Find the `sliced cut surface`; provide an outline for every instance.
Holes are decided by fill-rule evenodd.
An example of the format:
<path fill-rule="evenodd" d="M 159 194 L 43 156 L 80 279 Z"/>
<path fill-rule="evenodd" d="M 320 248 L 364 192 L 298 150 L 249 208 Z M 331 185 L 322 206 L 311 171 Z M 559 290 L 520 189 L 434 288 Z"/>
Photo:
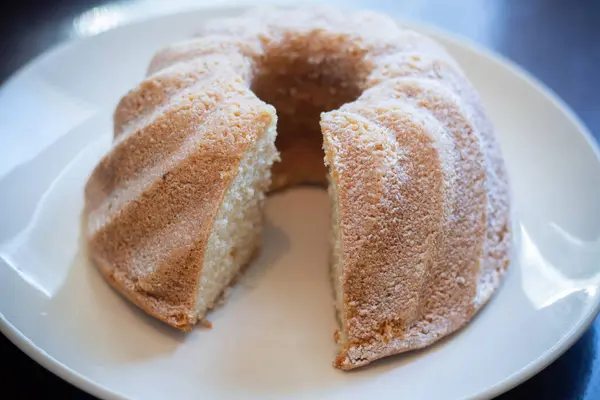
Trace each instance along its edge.
<path fill-rule="evenodd" d="M 276 118 L 271 123 L 252 148 L 247 153 L 239 165 L 237 174 L 223 199 L 221 206 L 213 224 L 212 231 L 207 243 L 196 301 L 195 310 L 199 317 L 205 316 L 206 311 L 214 307 L 219 296 L 228 285 L 235 279 L 241 268 L 245 266 L 260 246 L 259 240 L 262 228 L 263 208 L 265 193 L 269 188 L 271 181 L 271 166 L 278 157 L 278 153 L 274 146 L 276 135 Z"/>

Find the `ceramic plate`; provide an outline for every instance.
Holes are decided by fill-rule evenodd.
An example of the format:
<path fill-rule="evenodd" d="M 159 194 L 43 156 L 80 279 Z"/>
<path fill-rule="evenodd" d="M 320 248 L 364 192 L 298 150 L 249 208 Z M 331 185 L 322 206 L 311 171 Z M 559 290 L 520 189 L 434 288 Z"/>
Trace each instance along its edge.
<path fill-rule="evenodd" d="M 514 260 L 505 281 L 491 301 L 464 330 L 426 350 L 393 357 L 348 374 L 331 366 L 336 349 L 333 337 L 336 324 L 328 275 L 328 200 L 324 190 L 299 188 L 268 199 L 263 251 L 234 290 L 226 305 L 209 314 L 213 330 L 198 328 L 189 334 L 181 334 L 143 314 L 110 289 L 83 257 L 79 244 L 79 215 L 82 208 L 82 188 L 92 168 L 109 147 L 111 136 L 111 113 L 120 96 L 142 78 L 151 55 L 163 45 L 190 36 L 207 17 L 241 12 L 239 8 L 192 11 L 153 17 L 62 46 L 37 59 L 12 78 L 0 91 L 0 312 L 2 332 L 39 363 L 75 385 L 102 398 L 228 398 L 423 399 L 489 397 L 506 390 L 533 375 L 565 351 L 591 323 L 599 310 L 600 164 L 597 150 L 584 127 L 560 101 L 519 69 L 493 55 L 446 34 L 418 27 L 441 41 L 459 61 L 478 90 L 499 133 L 514 191 L 516 246 Z"/>

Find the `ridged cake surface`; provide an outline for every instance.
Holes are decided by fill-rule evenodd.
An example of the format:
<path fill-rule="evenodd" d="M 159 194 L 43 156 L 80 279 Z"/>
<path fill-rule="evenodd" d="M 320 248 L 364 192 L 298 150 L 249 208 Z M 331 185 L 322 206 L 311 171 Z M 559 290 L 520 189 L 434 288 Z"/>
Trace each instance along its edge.
<path fill-rule="evenodd" d="M 509 188 L 502 155 L 491 124 L 476 93 L 455 61 L 433 40 L 399 26 L 386 16 L 365 12 L 344 12 L 330 8 L 285 10 L 253 10 L 238 17 L 211 21 L 200 28 L 197 36 L 159 51 L 150 64 L 147 78 L 122 98 L 116 109 L 114 146 L 94 171 L 86 187 L 85 221 L 90 257 L 113 286 L 148 313 L 180 329 L 189 330 L 215 303 L 220 292 L 230 284 L 257 247 L 261 224 L 260 212 L 266 193 L 306 183 L 328 186 L 332 205 L 331 273 L 340 323 L 340 351 L 333 364 L 347 370 L 393 354 L 424 347 L 464 326 L 492 295 L 508 266 L 511 240 Z"/>

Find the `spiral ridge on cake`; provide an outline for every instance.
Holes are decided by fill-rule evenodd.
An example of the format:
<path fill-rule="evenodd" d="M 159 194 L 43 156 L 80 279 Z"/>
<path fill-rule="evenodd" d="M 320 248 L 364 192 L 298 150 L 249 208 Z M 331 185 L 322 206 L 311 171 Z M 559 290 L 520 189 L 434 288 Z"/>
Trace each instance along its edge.
<path fill-rule="evenodd" d="M 482 102 L 455 60 L 432 39 L 402 27 L 386 16 L 369 12 L 349 12 L 323 7 L 306 9 L 255 9 L 237 17 L 212 20 L 201 27 L 197 36 L 160 50 L 150 63 L 146 79 L 121 98 L 114 114 L 114 141 L 112 149 L 95 168 L 85 188 L 84 220 L 89 256 L 113 287 L 150 315 L 185 331 L 204 318 L 259 247 L 263 206 L 267 193 L 303 184 L 327 186 L 331 199 L 331 273 L 340 323 L 337 337 L 341 347 L 333 365 L 343 369 L 355 368 L 386 356 L 425 347 L 465 326 L 498 287 L 510 261 L 510 208 L 508 180 L 499 144 Z"/>

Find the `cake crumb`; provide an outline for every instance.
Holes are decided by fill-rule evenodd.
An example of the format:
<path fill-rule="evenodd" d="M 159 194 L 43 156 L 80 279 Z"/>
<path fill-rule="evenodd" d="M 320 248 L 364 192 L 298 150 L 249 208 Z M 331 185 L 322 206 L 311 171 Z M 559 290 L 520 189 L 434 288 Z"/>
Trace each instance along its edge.
<path fill-rule="evenodd" d="M 341 335 L 339 330 L 335 330 L 333 337 L 335 342 L 338 344 L 340 343 L 341 339 Z"/>
<path fill-rule="evenodd" d="M 198 322 L 204 327 L 210 329 L 212 328 L 212 324 L 209 320 L 205 319 L 202 319 L 202 320 Z"/>

